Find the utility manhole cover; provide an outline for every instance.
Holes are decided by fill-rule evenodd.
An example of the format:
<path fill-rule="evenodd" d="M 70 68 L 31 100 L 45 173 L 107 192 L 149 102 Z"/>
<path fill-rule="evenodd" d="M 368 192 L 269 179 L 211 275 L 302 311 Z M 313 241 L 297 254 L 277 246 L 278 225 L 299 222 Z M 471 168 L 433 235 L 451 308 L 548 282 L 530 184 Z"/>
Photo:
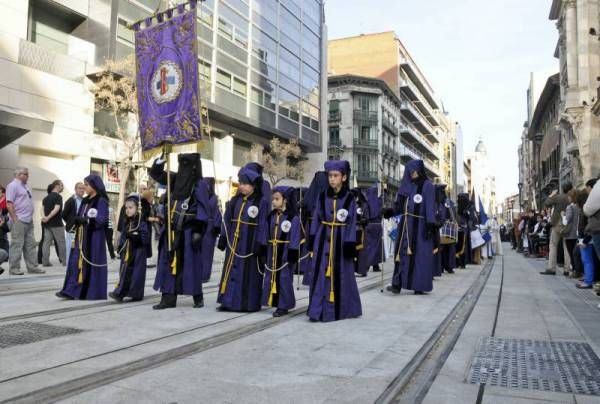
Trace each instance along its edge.
<path fill-rule="evenodd" d="M 477 350 L 471 362 L 466 381 L 473 384 L 480 384 L 484 383 L 488 385 L 568 393 L 595 395 L 600 396 L 600 360 L 587 343 L 569 342 L 558 342 L 488 337 L 481 339 Z"/>
<path fill-rule="evenodd" d="M 0 348 L 5 348 L 17 345 L 22 345 L 62 336 L 81 332 L 81 330 L 73 328 L 61 327 L 38 323 L 28 322 L 19 322 L 0 326 Z"/>

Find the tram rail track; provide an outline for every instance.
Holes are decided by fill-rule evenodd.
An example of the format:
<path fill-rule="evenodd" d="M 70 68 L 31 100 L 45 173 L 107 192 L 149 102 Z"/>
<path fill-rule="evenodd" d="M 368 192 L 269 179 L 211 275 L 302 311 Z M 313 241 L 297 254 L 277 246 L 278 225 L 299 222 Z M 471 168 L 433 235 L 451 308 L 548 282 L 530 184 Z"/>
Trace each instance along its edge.
<path fill-rule="evenodd" d="M 122 379 L 183 358 L 242 339 L 290 320 L 304 314 L 308 306 L 308 295 L 296 300 L 304 304 L 289 312 L 287 316 L 262 320 L 192 342 L 149 355 L 115 366 L 15 396 L 3 399 L 0 403 L 26 403 L 55 402 L 105 385 Z M 204 324 L 108 351 L 38 370 L 0 380 L 0 387 L 5 384 L 43 373 L 107 356 L 182 335 L 208 328 L 225 324 L 257 313 L 242 313 L 232 317 L 208 324 Z M 368 280 L 358 280 L 360 293 L 379 288 L 382 280 L 378 277 L 374 277 Z"/>

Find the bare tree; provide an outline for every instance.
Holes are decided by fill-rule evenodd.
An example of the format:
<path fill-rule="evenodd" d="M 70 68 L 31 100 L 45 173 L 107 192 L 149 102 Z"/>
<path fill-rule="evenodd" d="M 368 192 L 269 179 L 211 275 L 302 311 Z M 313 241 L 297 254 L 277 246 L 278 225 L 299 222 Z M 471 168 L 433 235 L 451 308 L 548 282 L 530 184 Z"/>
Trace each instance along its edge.
<path fill-rule="evenodd" d="M 302 180 L 303 176 L 304 164 L 303 160 L 304 158 L 302 150 L 296 139 L 289 140 L 289 143 L 283 143 L 277 138 L 273 138 L 268 145 L 253 144 L 250 151 L 247 155 L 248 159 L 260 163 L 264 168 L 264 173 L 273 187 L 284 179 Z"/>
<path fill-rule="evenodd" d="M 138 110 L 137 97 L 135 85 L 135 61 L 134 54 L 119 60 L 106 60 L 101 71 L 96 74 L 96 80 L 91 90 L 96 99 L 96 110 L 106 112 L 114 121 L 114 133 L 109 134 L 122 142 L 122 147 L 115 147 L 115 160 L 119 162 L 119 170 L 120 188 L 118 202 L 118 209 L 123 205 L 130 174 L 134 166 L 133 162 L 140 149 L 139 127 L 137 122 Z"/>

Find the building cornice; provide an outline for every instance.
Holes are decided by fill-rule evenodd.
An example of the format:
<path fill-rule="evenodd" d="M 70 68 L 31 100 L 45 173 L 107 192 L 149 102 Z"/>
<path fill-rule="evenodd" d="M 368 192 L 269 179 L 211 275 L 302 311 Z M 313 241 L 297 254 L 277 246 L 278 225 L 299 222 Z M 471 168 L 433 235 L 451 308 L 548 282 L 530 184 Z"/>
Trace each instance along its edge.
<path fill-rule="evenodd" d="M 528 135 L 531 141 L 534 137 L 536 132 L 539 128 L 546 110 L 553 98 L 559 92 L 560 78 L 559 73 L 556 73 L 548 78 L 546 83 L 537 103 L 532 117 Z"/>
<path fill-rule="evenodd" d="M 343 74 L 345 75 L 328 76 L 328 85 L 329 89 L 346 85 L 359 85 L 379 88 L 385 96 L 389 97 L 399 108 L 401 105 L 401 101 L 397 95 L 392 90 L 385 81 L 375 78 L 349 74 Z"/>

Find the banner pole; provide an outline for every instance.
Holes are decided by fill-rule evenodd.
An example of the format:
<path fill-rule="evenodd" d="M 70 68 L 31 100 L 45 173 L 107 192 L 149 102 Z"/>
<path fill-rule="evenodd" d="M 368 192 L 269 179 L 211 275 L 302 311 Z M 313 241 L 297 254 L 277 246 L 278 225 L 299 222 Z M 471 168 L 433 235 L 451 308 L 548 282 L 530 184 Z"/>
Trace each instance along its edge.
<path fill-rule="evenodd" d="M 165 153 L 166 161 L 167 188 L 167 213 L 166 217 L 167 223 L 168 245 L 168 250 L 171 251 L 172 247 L 171 219 L 171 179 L 170 172 L 171 174 L 170 167 L 170 151 L 168 145 L 164 144 L 164 148 L 163 152 Z"/>

